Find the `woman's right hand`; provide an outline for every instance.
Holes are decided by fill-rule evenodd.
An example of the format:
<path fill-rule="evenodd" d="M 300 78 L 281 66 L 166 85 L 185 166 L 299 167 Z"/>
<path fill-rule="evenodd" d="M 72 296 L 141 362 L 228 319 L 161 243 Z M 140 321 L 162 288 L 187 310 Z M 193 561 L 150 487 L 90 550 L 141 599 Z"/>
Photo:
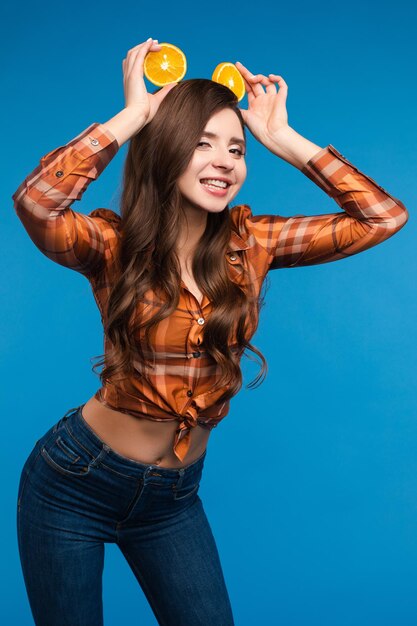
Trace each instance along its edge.
<path fill-rule="evenodd" d="M 122 63 L 124 79 L 125 108 L 135 112 L 139 119 L 143 120 L 142 127 L 152 120 L 158 109 L 160 104 L 169 91 L 179 83 L 174 82 L 166 85 L 155 94 L 148 94 L 143 76 L 143 72 L 144 60 L 149 51 L 158 51 L 161 47 L 157 40 L 151 39 L 130 49 Z"/>

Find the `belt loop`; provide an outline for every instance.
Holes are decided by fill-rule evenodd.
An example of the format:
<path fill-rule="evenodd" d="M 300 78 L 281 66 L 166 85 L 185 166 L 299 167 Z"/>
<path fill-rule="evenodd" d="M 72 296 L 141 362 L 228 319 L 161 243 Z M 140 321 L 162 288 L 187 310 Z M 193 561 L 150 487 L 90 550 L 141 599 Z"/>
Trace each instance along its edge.
<path fill-rule="evenodd" d="M 61 417 L 55 425 L 53 429 L 53 432 L 55 432 L 60 428 L 61 424 L 67 420 L 70 416 L 78 411 L 83 405 L 80 405 L 80 406 L 70 409 L 65 413 L 63 417 Z"/>
<path fill-rule="evenodd" d="M 53 432 L 55 433 L 60 427 L 63 422 L 66 421 L 66 420 L 71 412 L 76 410 L 78 409 L 71 409 L 65 413 L 56 423 L 53 428 Z"/>
<path fill-rule="evenodd" d="M 101 449 L 97 457 L 96 457 L 89 463 L 89 467 L 100 467 L 101 463 L 101 459 L 106 455 L 109 448 L 105 443 L 104 445 Z"/>
<path fill-rule="evenodd" d="M 149 475 L 151 475 L 151 473 L 154 468 L 155 467 L 151 464 L 149 465 L 148 465 L 143 473 L 143 477 L 142 478 L 145 483 Z"/>
<path fill-rule="evenodd" d="M 62 419 L 65 419 L 78 411 L 82 405 L 79 406 L 71 409 L 69 409 L 63 417 Z"/>
<path fill-rule="evenodd" d="M 185 468 L 183 467 L 178 469 L 178 479 L 176 483 L 176 488 L 180 488 L 182 484 L 184 477 L 185 472 Z"/>

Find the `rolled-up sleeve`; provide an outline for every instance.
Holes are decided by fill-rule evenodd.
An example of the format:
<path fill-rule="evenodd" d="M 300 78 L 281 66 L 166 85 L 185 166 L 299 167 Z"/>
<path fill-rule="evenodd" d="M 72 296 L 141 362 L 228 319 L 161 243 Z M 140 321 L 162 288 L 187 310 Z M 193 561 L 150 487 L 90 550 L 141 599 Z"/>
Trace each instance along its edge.
<path fill-rule="evenodd" d="M 85 216 L 69 207 L 76 200 L 80 200 L 88 185 L 98 177 L 117 152 L 119 148 L 118 142 L 109 130 L 99 123 L 94 123 L 69 142 L 53 150 L 41 158 L 38 166 L 25 178 L 12 197 L 16 213 L 32 240 L 42 253 L 55 262 L 88 276 L 98 270 L 116 238 L 116 227 L 121 218 L 115 213 L 107 209 L 98 209 Z"/>
<path fill-rule="evenodd" d="M 308 161 L 301 171 L 317 185 L 344 210 L 340 212 L 308 216 L 301 214 L 289 217 L 277 215 L 253 215 L 247 205 L 241 224 L 241 231 L 254 238 L 270 255 L 269 269 L 304 266 L 334 261 L 348 257 L 370 248 L 391 237 L 403 227 L 408 219 L 408 211 L 402 202 L 390 194 L 370 177 L 361 172 L 331 145 L 318 152 Z"/>

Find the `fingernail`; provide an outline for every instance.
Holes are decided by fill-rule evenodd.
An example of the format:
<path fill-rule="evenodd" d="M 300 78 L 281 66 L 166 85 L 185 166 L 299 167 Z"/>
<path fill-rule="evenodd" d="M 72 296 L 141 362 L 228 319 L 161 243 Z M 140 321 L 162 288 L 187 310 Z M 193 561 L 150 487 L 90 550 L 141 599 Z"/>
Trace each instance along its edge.
<path fill-rule="evenodd" d="M 149 37 L 147 40 L 147 42 L 151 41 L 152 39 L 152 37 Z"/>

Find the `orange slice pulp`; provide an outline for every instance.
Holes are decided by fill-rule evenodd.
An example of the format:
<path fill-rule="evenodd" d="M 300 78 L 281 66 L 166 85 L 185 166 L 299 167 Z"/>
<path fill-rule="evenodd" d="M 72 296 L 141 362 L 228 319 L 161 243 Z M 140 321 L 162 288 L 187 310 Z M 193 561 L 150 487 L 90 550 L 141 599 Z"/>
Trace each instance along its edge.
<path fill-rule="evenodd" d="M 246 92 L 245 85 L 243 78 L 236 66 L 232 63 L 226 62 L 222 62 L 217 65 L 212 75 L 212 80 L 226 86 L 235 93 L 239 102 L 243 98 Z"/>
<path fill-rule="evenodd" d="M 149 81 L 158 86 L 163 86 L 170 83 L 179 81 L 184 78 L 187 68 L 186 56 L 181 49 L 174 45 L 169 43 L 160 43 L 160 49 L 152 52 L 148 52 L 144 60 L 144 74 Z"/>

